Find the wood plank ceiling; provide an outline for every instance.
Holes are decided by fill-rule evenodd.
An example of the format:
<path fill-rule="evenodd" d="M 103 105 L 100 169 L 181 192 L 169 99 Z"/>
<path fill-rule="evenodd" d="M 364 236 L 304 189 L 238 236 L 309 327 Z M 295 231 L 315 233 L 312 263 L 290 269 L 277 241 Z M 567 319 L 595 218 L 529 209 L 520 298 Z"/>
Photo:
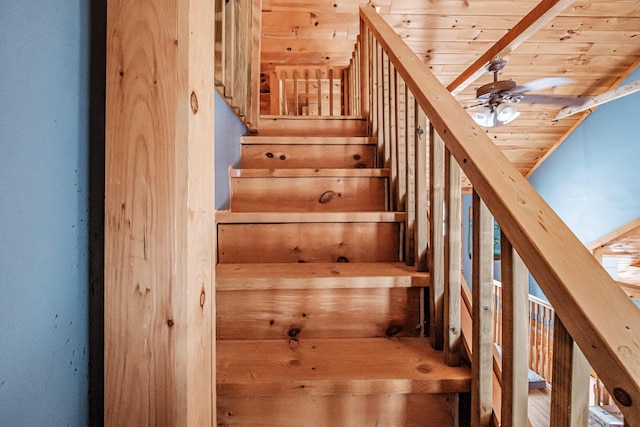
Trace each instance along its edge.
<path fill-rule="evenodd" d="M 496 52 L 505 52 L 501 43 L 520 27 L 526 39 L 502 57 L 509 62 L 500 78 L 514 80 L 520 84 L 539 78 L 553 76 L 572 77 L 577 83 L 537 92 L 541 94 L 595 96 L 614 88 L 640 64 L 640 0 L 541 1 L 515 0 L 374 0 L 384 18 L 423 60 L 438 79 L 451 89 L 473 71 L 470 67 L 477 61 L 482 65 Z M 358 0 L 263 0 L 261 51 L 261 71 L 268 74 L 279 65 L 319 65 L 342 66 L 348 64 L 358 30 Z M 487 130 L 488 134 L 525 176 L 535 170 L 548 153 L 564 140 L 590 112 L 581 113 L 552 122 L 562 106 L 520 103 L 516 105 L 522 115 L 509 124 Z M 492 76 L 484 72 L 456 96 L 462 101 L 475 98 L 475 88 L 492 80 Z M 540 16 L 550 16 L 541 26 Z M 550 9 L 546 15 L 539 11 Z"/>

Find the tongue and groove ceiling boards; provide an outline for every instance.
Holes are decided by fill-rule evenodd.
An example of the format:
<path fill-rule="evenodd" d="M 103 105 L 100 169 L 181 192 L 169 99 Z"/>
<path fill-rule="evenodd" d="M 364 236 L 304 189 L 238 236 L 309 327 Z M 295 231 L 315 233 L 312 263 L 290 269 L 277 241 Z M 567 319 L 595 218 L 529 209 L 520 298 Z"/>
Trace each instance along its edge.
<path fill-rule="evenodd" d="M 488 73 L 480 73 L 477 79 L 468 79 L 497 53 L 501 53 L 507 64 L 499 78 L 522 84 L 543 77 L 570 77 L 577 82 L 533 93 L 556 95 L 589 97 L 599 95 L 617 87 L 640 63 L 640 1 L 621 0 L 570 1 L 486 0 L 375 0 L 384 18 L 428 66 L 433 74 L 446 86 L 460 92 L 455 96 L 465 105 L 475 98 L 475 88 L 494 80 Z M 358 31 L 358 0 L 263 0 L 261 71 L 267 74 L 282 65 L 309 65 L 344 66 L 348 64 Z M 558 105 L 517 103 L 517 108 L 521 115 L 508 125 L 487 129 L 488 134 L 525 176 L 530 174 L 552 150 L 564 140 L 590 111 L 551 121 L 563 107 Z"/>

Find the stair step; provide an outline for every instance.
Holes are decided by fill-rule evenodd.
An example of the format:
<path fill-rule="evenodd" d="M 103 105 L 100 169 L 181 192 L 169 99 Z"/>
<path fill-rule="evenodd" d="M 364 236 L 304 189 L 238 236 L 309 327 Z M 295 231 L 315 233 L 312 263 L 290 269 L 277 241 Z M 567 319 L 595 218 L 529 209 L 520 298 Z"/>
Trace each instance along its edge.
<path fill-rule="evenodd" d="M 260 135 L 298 136 L 302 136 L 310 134 L 320 136 L 366 136 L 368 131 L 368 124 L 366 119 L 361 117 L 345 116 L 288 116 L 262 115 L 260 118 Z"/>
<path fill-rule="evenodd" d="M 361 263 L 266 263 L 216 264 L 216 287 L 217 291 L 236 290 L 300 289 L 381 288 L 429 287 L 429 273 L 423 272 L 416 272 L 414 267 L 407 266 L 401 262 Z"/>
<path fill-rule="evenodd" d="M 350 338 L 419 336 L 423 330 L 420 312 L 422 294 L 420 288 L 357 288 L 355 289 L 294 289 L 217 291 L 216 296 L 217 311 L 216 336 L 218 340 L 266 340 L 294 338 L 303 340 L 321 338 Z"/>
<path fill-rule="evenodd" d="M 432 349 L 427 338 L 358 338 L 353 339 L 261 340 L 217 340 L 217 395 L 222 396 L 272 396 L 280 394 L 294 395 L 326 395 L 338 393 L 360 395 L 364 394 L 455 393 L 470 391 L 471 377 L 468 367 L 450 367 L 445 364 L 443 353 Z"/>
<path fill-rule="evenodd" d="M 259 210 L 263 211 L 332 212 L 359 211 L 384 211 L 387 206 L 387 198 L 388 170 L 366 169 L 282 169 L 230 169 L 231 198 L 230 203 L 231 211 L 242 212 Z"/>
<path fill-rule="evenodd" d="M 218 224 L 218 262 L 223 263 L 339 262 L 395 262 L 401 260 L 401 230 L 404 213 L 390 212 L 352 212 L 330 213 L 306 212 L 269 212 L 223 213 L 219 212 L 216 216 Z"/>
<path fill-rule="evenodd" d="M 242 138 L 242 168 L 249 168 L 373 168 L 375 165 L 376 139 L 367 137 L 279 137 L 251 136 Z"/>

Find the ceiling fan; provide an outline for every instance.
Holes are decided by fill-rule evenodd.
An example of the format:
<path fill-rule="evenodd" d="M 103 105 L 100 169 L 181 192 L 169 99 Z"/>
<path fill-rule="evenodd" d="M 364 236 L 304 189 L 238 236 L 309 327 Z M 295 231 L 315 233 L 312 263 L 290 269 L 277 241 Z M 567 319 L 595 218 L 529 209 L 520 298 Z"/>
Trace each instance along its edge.
<path fill-rule="evenodd" d="M 476 98 L 472 101 L 477 103 L 464 108 L 468 110 L 475 110 L 472 114 L 473 119 L 480 125 L 487 128 L 508 124 L 520 115 L 515 106 L 509 104 L 520 103 L 543 104 L 553 104 L 565 107 L 583 104 L 585 99 L 581 97 L 575 97 L 529 94 L 528 92 L 552 88 L 558 86 L 574 83 L 575 80 L 564 77 L 551 77 L 541 78 L 518 86 L 514 80 L 499 80 L 498 77 L 508 62 L 500 57 L 496 57 L 484 69 L 495 77 L 493 82 L 476 88 Z"/>

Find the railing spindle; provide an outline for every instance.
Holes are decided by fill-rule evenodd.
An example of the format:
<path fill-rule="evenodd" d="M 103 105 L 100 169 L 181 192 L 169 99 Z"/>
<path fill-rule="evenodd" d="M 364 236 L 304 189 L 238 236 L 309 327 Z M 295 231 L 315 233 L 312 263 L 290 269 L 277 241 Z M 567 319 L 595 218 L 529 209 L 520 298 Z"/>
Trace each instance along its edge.
<path fill-rule="evenodd" d="M 473 225 L 472 234 L 472 317 L 473 321 L 472 338 L 472 383 L 471 406 L 472 426 L 490 426 L 492 421 L 493 346 L 493 314 L 494 298 L 493 291 L 494 235 L 493 218 L 488 209 L 477 193 L 473 191 L 472 220 Z"/>
<path fill-rule="evenodd" d="M 395 68 L 387 61 L 388 70 L 386 76 L 388 82 L 384 88 L 387 92 L 386 101 L 388 107 L 385 112 L 388 125 L 388 138 L 385 144 L 385 166 L 390 168 L 390 173 L 389 182 L 390 180 L 389 193 L 390 201 L 389 206 L 391 210 L 395 211 L 399 210 L 398 203 L 398 175 L 399 167 L 397 153 L 398 128 L 397 115 L 397 108 L 396 75 Z"/>
<path fill-rule="evenodd" d="M 577 346 L 556 314 L 554 321 L 554 381 L 552 389 L 550 427 L 580 427 L 588 424 L 588 410 L 589 364 L 583 354 Z"/>
<path fill-rule="evenodd" d="M 430 245 L 429 258 L 431 309 L 430 334 L 432 347 L 439 350 L 443 348 L 444 342 L 443 331 L 444 319 L 445 265 L 443 223 L 444 225 L 444 204 L 445 158 L 444 143 L 438 134 L 430 127 L 430 134 L 429 169 L 430 177 L 429 181 L 430 187 L 429 229 Z"/>
<path fill-rule="evenodd" d="M 520 426 L 525 426 L 527 422 L 528 400 L 528 344 L 527 340 L 528 274 L 523 262 L 503 232 L 501 238 L 501 261 L 503 300 L 502 323 L 503 327 L 502 336 L 502 364 L 503 368 L 502 397 L 502 408 L 501 419 L 503 427 Z"/>
<path fill-rule="evenodd" d="M 416 206 L 416 190 L 415 181 L 416 159 L 416 146 L 418 138 L 415 125 L 416 116 L 415 105 L 415 100 L 409 91 L 406 91 L 405 102 L 405 119 L 407 125 L 405 143 L 405 149 L 407 161 L 406 175 L 405 179 L 407 184 L 406 193 L 406 202 L 405 204 L 407 215 L 405 245 L 405 261 L 407 265 L 416 265 L 415 236 Z M 426 172 L 426 157 L 423 164 Z M 426 219 L 426 204 L 424 212 Z"/>
<path fill-rule="evenodd" d="M 461 170 L 452 154 L 445 147 L 445 203 L 446 209 L 444 257 L 445 261 L 444 320 L 445 324 L 444 339 L 444 352 L 445 362 L 452 367 L 461 364 L 460 353 L 460 344 L 461 336 L 460 325 L 461 247 L 461 225 L 462 221 L 461 212 Z"/>

